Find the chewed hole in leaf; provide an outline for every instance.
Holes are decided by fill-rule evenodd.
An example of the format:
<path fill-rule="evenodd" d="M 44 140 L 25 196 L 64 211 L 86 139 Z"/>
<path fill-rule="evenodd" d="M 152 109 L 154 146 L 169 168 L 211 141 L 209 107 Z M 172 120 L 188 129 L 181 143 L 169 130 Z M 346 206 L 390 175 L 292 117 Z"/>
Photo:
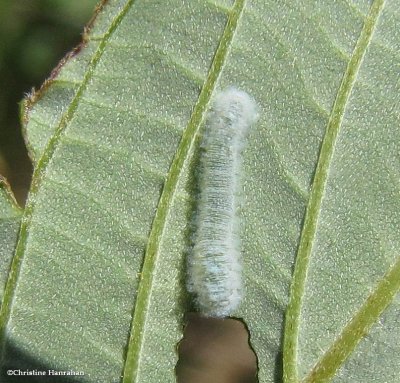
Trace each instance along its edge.
<path fill-rule="evenodd" d="M 256 357 L 249 345 L 249 334 L 245 326 L 241 321 L 232 319 L 226 319 L 206 318 L 192 313 L 188 315 L 188 321 L 184 332 L 184 336 L 179 345 L 179 360 L 176 367 L 177 383 L 198 383 L 202 382 L 215 383 L 257 383 L 257 364 Z"/>

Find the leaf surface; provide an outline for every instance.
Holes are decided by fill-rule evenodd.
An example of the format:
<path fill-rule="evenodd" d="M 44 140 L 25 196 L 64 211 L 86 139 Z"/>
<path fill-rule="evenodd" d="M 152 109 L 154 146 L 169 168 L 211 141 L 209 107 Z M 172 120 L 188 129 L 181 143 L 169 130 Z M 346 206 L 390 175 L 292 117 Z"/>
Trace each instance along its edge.
<path fill-rule="evenodd" d="M 77 382 L 173 382 L 177 343 L 182 336 L 184 311 L 191 305 L 184 290 L 185 260 L 190 242 L 190 223 L 195 203 L 198 137 L 216 91 L 233 85 L 250 93 L 260 105 L 260 119 L 251 132 L 243 159 L 241 226 L 245 297 L 236 315 L 246 323 L 259 361 L 259 382 L 305 382 L 339 382 L 392 381 L 399 375 L 397 323 L 399 196 L 398 188 L 399 62 L 398 1 L 323 2 L 319 1 L 278 2 L 258 0 L 214 3 L 201 1 L 183 2 L 114 1 L 105 2 L 79 53 L 69 58 L 28 107 L 26 133 L 37 166 L 0 318 L 3 327 L 4 367 L 21 366 L 20 353 L 35 361 L 23 363 L 86 373 L 73 379 Z"/>
<path fill-rule="evenodd" d="M 398 44 L 399 33 L 392 30 L 396 17 L 396 2 L 375 1 L 371 5 L 338 92 L 322 146 L 308 206 L 297 258 L 287 330 L 289 334 L 287 346 L 288 381 L 320 382 L 331 378 L 336 382 L 359 381 L 395 381 L 399 374 L 397 352 L 399 346 L 388 339 L 397 339 L 396 319 L 397 294 L 400 284 L 400 271 L 397 234 L 400 222 L 398 185 L 394 181 L 398 176 L 398 117 L 396 111 L 399 105 L 398 96 L 399 86 L 398 75 L 399 61 L 395 54 Z M 388 358 L 388 348 L 395 354 Z"/>
<path fill-rule="evenodd" d="M 3 299 L 3 296 L 8 273 L 12 258 L 14 253 L 18 235 L 22 213 L 22 211 L 17 204 L 6 181 L 0 175 L 0 303 Z"/>
<path fill-rule="evenodd" d="M 140 360 L 129 361 L 130 379 L 149 381 L 152 374 L 162 374 L 164 381 L 174 381 L 175 346 L 181 335 L 183 309 L 168 309 L 166 318 L 164 304 L 151 317 L 147 306 L 156 289 L 162 289 L 162 279 L 171 279 L 166 269 L 157 270 L 156 259 L 150 263 L 149 274 L 141 273 L 148 240 L 162 189 L 183 131 L 188 122 L 222 34 L 228 17 L 226 9 L 200 1 L 176 10 L 168 4 L 111 0 L 104 8 L 94 25 L 87 48 L 60 67 L 60 78 L 52 79 L 36 97 L 38 101 L 27 116 L 27 133 L 36 166 L 19 242 L 13 264 L 15 278 L 8 282 L 8 299 L 2 309 L 4 359 L 2 369 L 29 366 L 30 358 L 35 358 L 36 366 L 47 366 L 62 371 L 69 370 L 83 372 L 84 376 L 74 376 L 75 381 L 118 382 L 124 373 L 131 322 L 134 332 L 138 323 L 142 326 L 138 340 L 140 349 L 150 346 L 147 352 L 140 352 Z M 163 332 L 164 340 L 152 325 L 157 318 L 168 324 L 173 320 L 175 333 Z M 161 340 L 165 355 L 151 359 L 159 351 Z M 144 299 L 136 299 L 139 285 L 144 295 Z M 197 15 L 203 15 L 202 23 L 192 23 Z M 147 335 L 153 333 L 153 348 Z M 171 36 L 166 45 L 165 36 L 168 32 Z M 160 241 L 162 233 L 156 233 L 156 240 Z M 142 314 L 140 323 L 134 318 Z"/>

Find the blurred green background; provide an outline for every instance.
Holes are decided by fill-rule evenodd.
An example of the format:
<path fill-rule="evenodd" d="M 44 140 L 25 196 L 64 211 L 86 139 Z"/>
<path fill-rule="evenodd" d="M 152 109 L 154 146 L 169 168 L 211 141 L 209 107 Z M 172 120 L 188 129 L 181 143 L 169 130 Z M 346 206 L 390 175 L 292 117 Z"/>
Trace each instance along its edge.
<path fill-rule="evenodd" d="M 81 41 L 81 35 L 84 26 L 90 19 L 98 0 L 0 0 L 0 170 L 0 174 L 7 178 L 12 187 L 19 202 L 23 204 L 29 187 L 32 167 L 24 145 L 19 118 L 19 103 L 26 93 L 30 92 L 33 87 L 38 88 L 49 75 L 51 71 L 63 56 Z"/>

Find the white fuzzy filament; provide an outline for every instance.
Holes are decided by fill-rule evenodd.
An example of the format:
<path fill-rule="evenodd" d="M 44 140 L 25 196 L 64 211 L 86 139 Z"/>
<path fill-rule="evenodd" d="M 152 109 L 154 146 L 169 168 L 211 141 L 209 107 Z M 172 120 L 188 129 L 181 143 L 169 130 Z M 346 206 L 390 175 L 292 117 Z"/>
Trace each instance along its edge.
<path fill-rule="evenodd" d="M 201 313 L 206 316 L 219 317 L 229 316 L 238 306 L 242 298 L 241 259 L 238 208 L 238 198 L 240 193 L 241 163 L 241 153 L 245 143 L 248 130 L 252 123 L 256 121 L 258 115 L 255 101 L 246 93 L 231 87 L 216 96 L 212 110 L 208 117 L 203 137 L 203 154 L 201 158 L 200 191 L 196 221 L 196 227 L 193 251 L 189 258 L 188 267 L 188 290 L 195 294 L 197 305 Z"/>

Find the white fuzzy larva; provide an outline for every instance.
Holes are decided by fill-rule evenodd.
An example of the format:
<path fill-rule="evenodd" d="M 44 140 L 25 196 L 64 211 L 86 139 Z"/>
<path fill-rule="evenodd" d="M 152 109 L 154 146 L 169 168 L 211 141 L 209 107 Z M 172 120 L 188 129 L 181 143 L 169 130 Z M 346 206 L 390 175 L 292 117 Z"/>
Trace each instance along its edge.
<path fill-rule="evenodd" d="M 241 153 L 244 146 L 249 127 L 256 121 L 258 116 L 256 103 L 247 93 L 230 87 L 216 96 L 204 130 L 202 146 L 203 152 L 200 161 L 200 179 L 199 183 L 200 193 L 195 224 L 194 243 L 193 248 L 188 260 L 188 290 L 195 295 L 198 308 L 204 316 L 221 317 L 229 316 L 238 306 L 243 295 L 241 277 L 242 272 L 239 229 L 238 202 L 241 186 Z"/>

